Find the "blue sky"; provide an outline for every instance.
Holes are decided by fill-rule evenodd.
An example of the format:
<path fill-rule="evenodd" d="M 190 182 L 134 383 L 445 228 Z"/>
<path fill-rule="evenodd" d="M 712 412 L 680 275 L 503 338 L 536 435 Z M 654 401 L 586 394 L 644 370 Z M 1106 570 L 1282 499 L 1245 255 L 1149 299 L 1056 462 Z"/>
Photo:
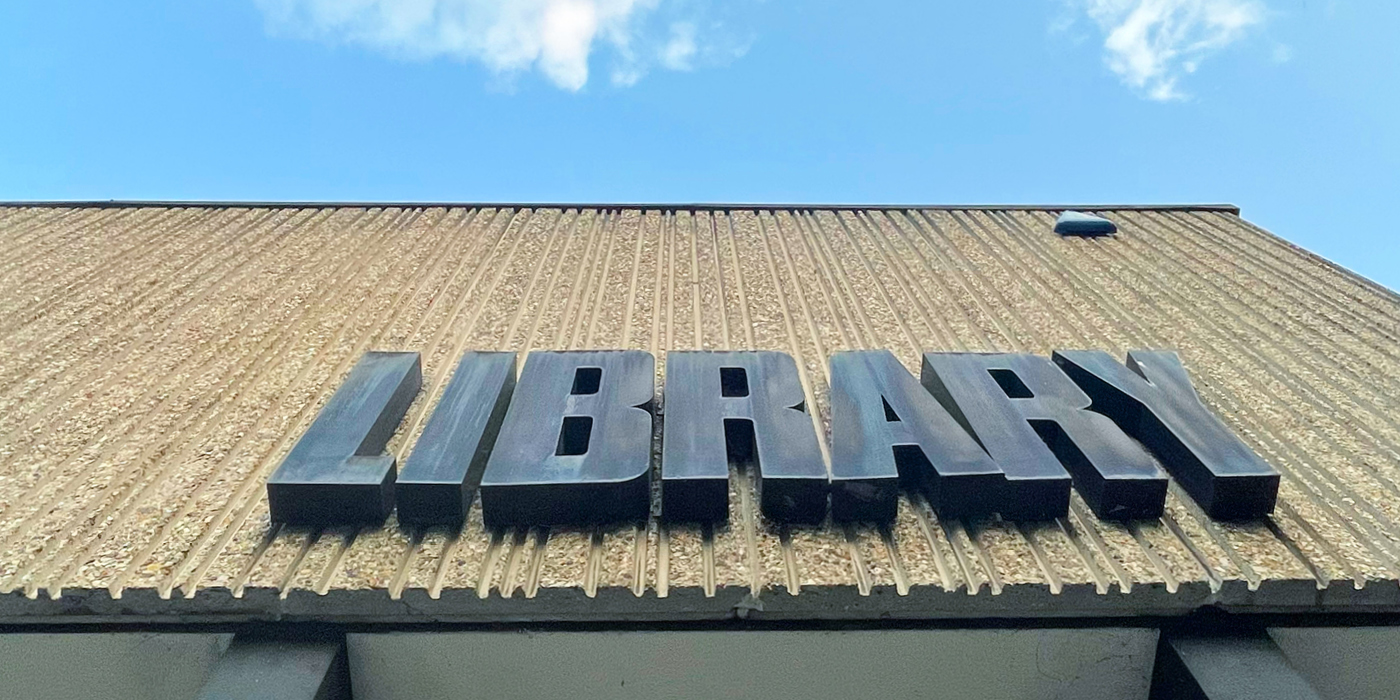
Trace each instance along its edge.
<path fill-rule="evenodd" d="M 0 186 L 2 199 L 269 199 L 662 202 L 893 202 L 897 203 L 1234 202 L 1247 218 L 1393 288 L 1400 287 L 1400 249 L 1394 231 L 1400 171 L 1400 3 L 1356 0 L 1072 0 L 868 2 L 765 0 L 219 0 L 121 3 L 12 0 L 0 6 Z"/>

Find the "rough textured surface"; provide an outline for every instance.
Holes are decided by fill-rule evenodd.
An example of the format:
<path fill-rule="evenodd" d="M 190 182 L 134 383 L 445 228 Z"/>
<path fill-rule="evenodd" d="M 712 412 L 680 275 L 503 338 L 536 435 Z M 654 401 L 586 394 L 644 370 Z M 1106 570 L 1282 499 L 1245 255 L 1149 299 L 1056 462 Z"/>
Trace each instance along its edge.
<path fill-rule="evenodd" d="M 1054 235 L 1056 209 L 644 208 L 385 206 L 54 206 L 0 206 L 0 574 L 0 621 L 310 617 L 359 620 L 685 619 L 737 616 L 801 617 L 1059 616 L 1175 613 L 1211 604 L 1253 610 L 1400 610 L 1400 298 L 1268 235 L 1222 207 L 1096 210 L 1119 226 L 1117 236 L 1089 239 Z M 657 353 L 658 388 L 667 349 L 772 349 L 792 353 L 823 436 L 828 433 L 826 356 L 842 349 L 889 348 L 915 373 L 921 350 L 1049 351 L 1060 348 L 1179 350 L 1206 403 L 1284 475 L 1279 507 L 1271 519 L 1243 524 L 1213 523 L 1175 486 L 1163 519 L 1125 525 L 1097 521 L 1076 495 L 1070 517 L 1053 523 L 941 522 L 923 503 L 904 500 L 893 528 L 774 528 L 759 517 L 749 474 L 731 479 L 731 524 L 718 528 L 484 531 L 478 508 L 460 530 L 384 528 L 313 531 L 270 528 L 263 483 L 364 350 L 420 350 L 424 388 L 389 447 L 403 462 L 463 351 L 633 347 Z"/>

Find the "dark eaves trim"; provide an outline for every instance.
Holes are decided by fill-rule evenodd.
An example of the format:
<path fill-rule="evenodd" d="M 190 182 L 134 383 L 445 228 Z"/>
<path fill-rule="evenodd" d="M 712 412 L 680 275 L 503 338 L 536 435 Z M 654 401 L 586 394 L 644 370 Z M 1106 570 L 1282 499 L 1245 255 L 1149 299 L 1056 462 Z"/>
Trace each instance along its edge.
<path fill-rule="evenodd" d="M 1208 211 L 1240 215 L 1239 207 L 1232 204 L 1056 204 L 1044 205 L 1020 204 L 985 204 L 963 205 L 937 204 L 811 204 L 705 203 L 596 203 L 524 202 L 342 201 L 190 201 L 168 200 L 36 200 L 0 202 L 0 207 L 48 207 L 103 208 L 158 207 L 206 208 L 240 207 L 259 208 L 380 207 L 465 207 L 586 209 L 698 210 L 702 211 L 735 210 L 1017 210 L 1047 211 L 1080 210 L 1118 211 Z"/>

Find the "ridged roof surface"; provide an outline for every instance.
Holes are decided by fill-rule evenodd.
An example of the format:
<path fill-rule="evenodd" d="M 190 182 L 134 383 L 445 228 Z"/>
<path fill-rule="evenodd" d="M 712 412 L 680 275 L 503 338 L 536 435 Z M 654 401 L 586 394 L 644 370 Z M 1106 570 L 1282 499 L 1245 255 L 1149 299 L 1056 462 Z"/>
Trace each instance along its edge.
<path fill-rule="evenodd" d="M 1111 238 L 1062 238 L 1051 232 L 1057 208 L 622 207 L 265 205 L 116 206 L 18 205 L 0 207 L 0 602 L 0 621 L 139 619 L 532 620 L 1106 615 L 1183 612 L 1211 604 L 1244 610 L 1400 609 L 1400 298 L 1275 238 L 1222 207 L 1099 209 L 1121 229 Z M 888 348 L 915 373 L 921 350 L 1048 352 L 1063 348 L 1178 350 L 1207 405 L 1284 475 L 1278 508 L 1268 520 L 1242 524 L 1211 523 L 1174 485 L 1162 520 L 1124 525 L 1097 521 L 1076 494 L 1070 517 L 1052 523 L 942 522 L 922 504 L 905 501 L 891 531 L 859 527 L 776 530 L 758 518 L 748 479 L 731 479 L 733 522 L 720 529 L 483 532 L 479 509 L 461 530 L 377 528 L 304 531 L 269 527 L 264 481 L 364 350 L 421 351 L 425 387 L 390 447 L 403 460 L 463 351 L 636 347 L 656 354 L 659 396 L 666 349 L 774 349 L 794 355 L 821 422 L 828 422 L 826 356 L 843 349 Z"/>

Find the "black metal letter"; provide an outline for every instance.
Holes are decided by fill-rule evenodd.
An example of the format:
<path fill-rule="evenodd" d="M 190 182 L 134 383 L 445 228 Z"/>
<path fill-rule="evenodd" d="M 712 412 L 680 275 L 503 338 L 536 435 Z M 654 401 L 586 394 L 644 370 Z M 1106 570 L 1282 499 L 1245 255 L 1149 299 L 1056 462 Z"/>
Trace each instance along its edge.
<path fill-rule="evenodd" d="M 507 409 L 516 380 L 516 354 L 507 352 L 468 352 L 460 359 L 452 378 L 399 475 L 396 492 L 399 522 L 423 525 L 456 522 L 465 519 L 475 489 L 480 480 Z"/>
<path fill-rule="evenodd" d="M 764 514 L 777 521 L 816 523 L 825 518 L 828 477 L 793 358 L 781 352 L 710 352 L 688 351 L 667 354 L 662 472 L 662 516 L 671 521 L 724 521 L 728 513 L 728 464 L 757 462 L 760 502 Z"/>
<path fill-rule="evenodd" d="M 1093 408 L 1113 419 L 1121 428 L 1147 446 L 1170 471 L 1209 516 L 1218 519 L 1246 519 L 1266 516 L 1274 509 L 1281 476 L 1203 405 L 1176 353 L 1160 351 L 1133 351 L 1128 354 L 1126 367 L 1102 351 L 1061 351 L 1054 354 L 1054 360 L 1093 400 Z"/>
<path fill-rule="evenodd" d="M 1101 519 L 1156 518 L 1163 512 L 1168 477 L 1146 452 L 1105 416 L 1086 410 L 1092 401 L 1047 358 L 1022 354 L 925 353 L 922 380 L 959 422 L 973 434 L 1006 474 L 1009 490 L 1002 515 L 1010 519 L 1042 519 L 1066 516 L 1069 497 L 1068 469 L 1083 499 Z"/>
<path fill-rule="evenodd" d="M 1006 479 L 998 466 L 888 350 L 837 353 L 830 358 L 832 427 L 832 514 L 834 519 L 888 522 L 896 518 L 899 483 L 925 492 L 934 508 L 944 517 L 978 516 L 996 510 L 999 490 Z"/>
<path fill-rule="evenodd" d="M 528 356 L 481 483 L 483 515 L 487 526 L 582 524 L 646 520 L 650 510 L 652 427 L 651 405 L 654 397 L 654 357 L 643 351 L 593 351 L 585 352 L 533 352 Z"/>
<path fill-rule="evenodd" d="M 396 459 L 383 451 L 421 387 L 421 373 L 418 352 L 369 352 L 364 355 L 266 483 L 273 522 L 320 525 L 338 523 L 382 522 L 392 509 Z"/>

